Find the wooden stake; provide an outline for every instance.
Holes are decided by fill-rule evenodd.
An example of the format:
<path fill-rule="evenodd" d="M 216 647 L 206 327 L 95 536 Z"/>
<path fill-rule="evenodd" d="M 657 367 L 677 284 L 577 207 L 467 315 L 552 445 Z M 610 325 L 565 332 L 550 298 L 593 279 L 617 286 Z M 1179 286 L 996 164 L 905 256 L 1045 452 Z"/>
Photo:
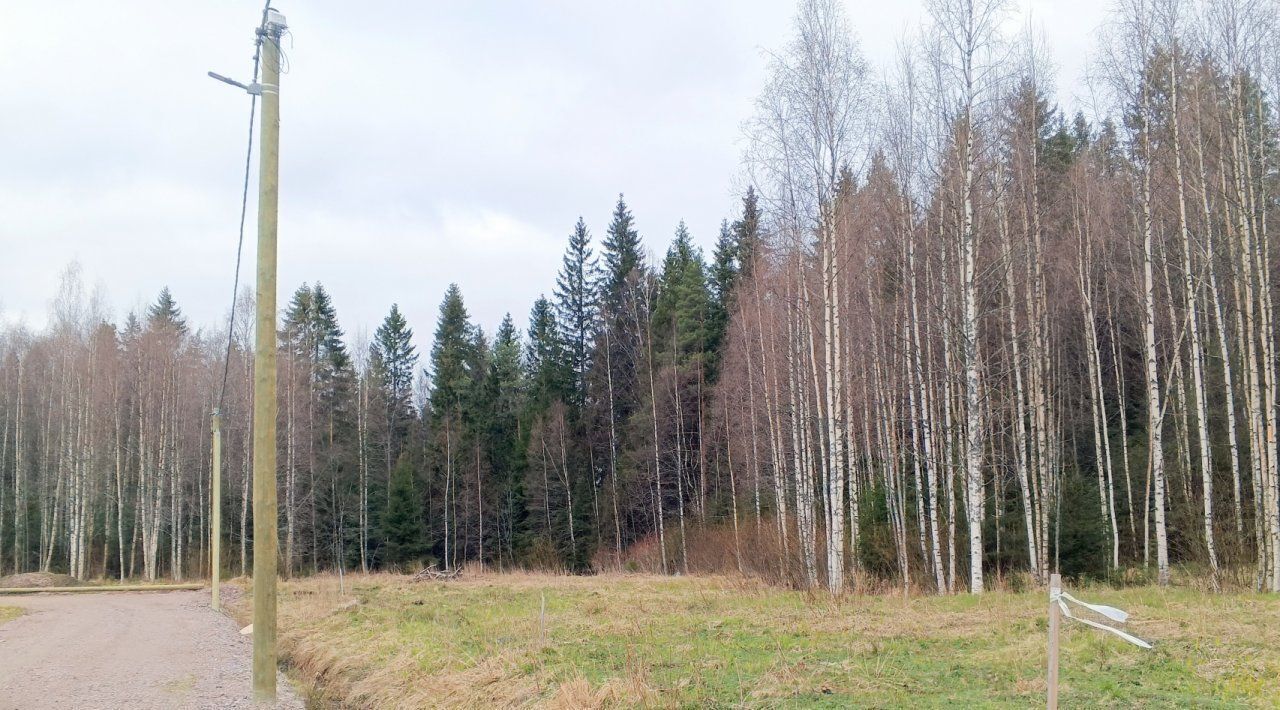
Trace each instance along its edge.
<path fill-rule="evenodd" d="M 271 702 L 276 698 L 277 657 L 276 645 L 277 569 L 277 343 L 276 339 L 277 211 L 278 200 L 280 40 L 285 28 L 284 17 L 268 9 L 260 33 L 262 57 L 261 97 L 262 101 L 259 194 L 254 386 L 253 487 L 253 649 L 252 680 L 255 700 Z"/>
<path fill-rule="evenodd" d="M 1058 600 L 1061 590 L 1061 575 L 1055 572 L 1050 579 L 1049 599 L 1048 658 L 1047 706 L 1049 710 L 1056 710 L 1058 706 L 1059 662 L 1059 646 L 1060 612 Z"/>
<path fill-rule="evenodd" d="M 221 425 L 220 415 L 216 410 L 212 416 L 212 472 L 211 495 L 211 553 L 210 557 L 211 575 L 211 608 L 220 611 L 221 533 Z"/>

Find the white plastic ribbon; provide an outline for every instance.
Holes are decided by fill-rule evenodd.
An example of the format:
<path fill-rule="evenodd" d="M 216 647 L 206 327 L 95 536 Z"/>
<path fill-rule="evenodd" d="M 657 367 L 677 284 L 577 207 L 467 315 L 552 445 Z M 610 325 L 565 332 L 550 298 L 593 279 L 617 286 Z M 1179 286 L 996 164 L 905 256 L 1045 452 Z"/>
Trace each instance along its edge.
<path fill-rule="evenodd" d="M 1064 591 L 1060 591 L 1059 596 L 1064 599 L 1089 609 L 1101 615 L 1111 619 L 1119 623 L 1125 623 L 1128 617 L 1128 613 L 1117 608 L 1103 605 L 1097 605 L 1084 602 L 1076 598 Z"/>
<path fill-rule="evenodd" d="M 1055 600 L 1059 606 L 1063 615 L 1084 624 L 1116 635 L 1126 641 L 1142 648 L 1151 649 L 1152 645 L 1148 642 L 1128 633 L 1107 625 L 1084 618 L 1073 615 L 1066 602 L 1069 601 L 1086 608 L 1119 623 L 1124 623 L 1128 617 L 1127 612 L 1110 606 L 1090 604 L 1077 599 L 1064 591 L 1058 591 Z"/>

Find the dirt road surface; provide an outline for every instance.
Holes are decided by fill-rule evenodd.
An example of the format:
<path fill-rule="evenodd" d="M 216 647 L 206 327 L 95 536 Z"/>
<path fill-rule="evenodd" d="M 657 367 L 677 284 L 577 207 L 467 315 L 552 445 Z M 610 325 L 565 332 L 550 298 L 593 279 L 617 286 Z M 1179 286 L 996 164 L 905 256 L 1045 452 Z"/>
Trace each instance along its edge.
<path fill-rule="evenodd" d="M 250 675 L 252 650 L 250 637 L 241 636 L 234 620 L 209 609 L 209 592 L 201 591 L 22 595 L 0 598 L 0 605 L 23 607 L 25 614 L 0 625 L 0 710 L 55 708 L 212 709 L 260 708 L 252 702 Z M 278 677 L 279 709 L 303 709 L 303 705 L 285 678 Z"/>

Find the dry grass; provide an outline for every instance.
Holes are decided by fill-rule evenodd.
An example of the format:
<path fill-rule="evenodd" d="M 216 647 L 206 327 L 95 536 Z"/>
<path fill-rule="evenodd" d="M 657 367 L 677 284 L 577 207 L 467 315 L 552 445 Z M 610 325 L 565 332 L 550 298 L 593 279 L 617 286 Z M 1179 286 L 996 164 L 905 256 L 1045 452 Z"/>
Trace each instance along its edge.
<path fill-rule="evenodd" d="M 0 624 L 1 624 L 14 619 L 20 616 L 24 613 L 24 609 L 19 607 L 7 606 L 0 606 Z"/>
<path fill-rule="evenodd" d="M 32 572 L 0 577 L 0 588 L 39 588 L 76 586 L 81 583 L 69 575 L 38 572 Z"/>
<path fill-rule="evenodd" d="M 475 573 L 452 582 L 413 583 L 398 575 L 348 576 L 341 585 L 333 575 L 286 582 L 280 592 L 281 654 L 319 705 L 378 708 L 459 707 L 760 707 L 1033 706 L 1042 703 L 1045 629 L 1044 592 L 942 597 L 860 596 L 838 600 L 781 590 L 732 576 L 687 578 L 616 574 L 592 577 Z M 1269 707 L 1280 695 L 1280 597 L 1250 594 L 1206 596 L 1194 590 L 1090 589 L 1080 595 L 1131 611 L 1130 630 L 1157 643 L 1147 652 L 1083 627 L 1068 624 L 1063 637 L 1063 703 L 1075 707 Z"/>

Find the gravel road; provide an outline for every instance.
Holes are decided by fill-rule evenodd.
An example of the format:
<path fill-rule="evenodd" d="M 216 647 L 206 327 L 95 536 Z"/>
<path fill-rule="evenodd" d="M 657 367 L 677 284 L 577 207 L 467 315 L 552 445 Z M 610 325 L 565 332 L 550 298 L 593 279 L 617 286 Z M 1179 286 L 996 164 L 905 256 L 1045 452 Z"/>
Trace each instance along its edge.
<path fill-rule="evenodd" d="M 51 708 L 212 709 L 261 708 L 253 703 L 250 685 L 251 639 L 240 635 L 235 621 L 210 609 L 208 590 L 163 592 L 49 594 L 0 597 L 0 605 L 23 607 L 25 614 L 0 626 L 0 710 Z M 300 709 L 304 706 L 283 676 L 278 677 L 279 709 Z"/>

